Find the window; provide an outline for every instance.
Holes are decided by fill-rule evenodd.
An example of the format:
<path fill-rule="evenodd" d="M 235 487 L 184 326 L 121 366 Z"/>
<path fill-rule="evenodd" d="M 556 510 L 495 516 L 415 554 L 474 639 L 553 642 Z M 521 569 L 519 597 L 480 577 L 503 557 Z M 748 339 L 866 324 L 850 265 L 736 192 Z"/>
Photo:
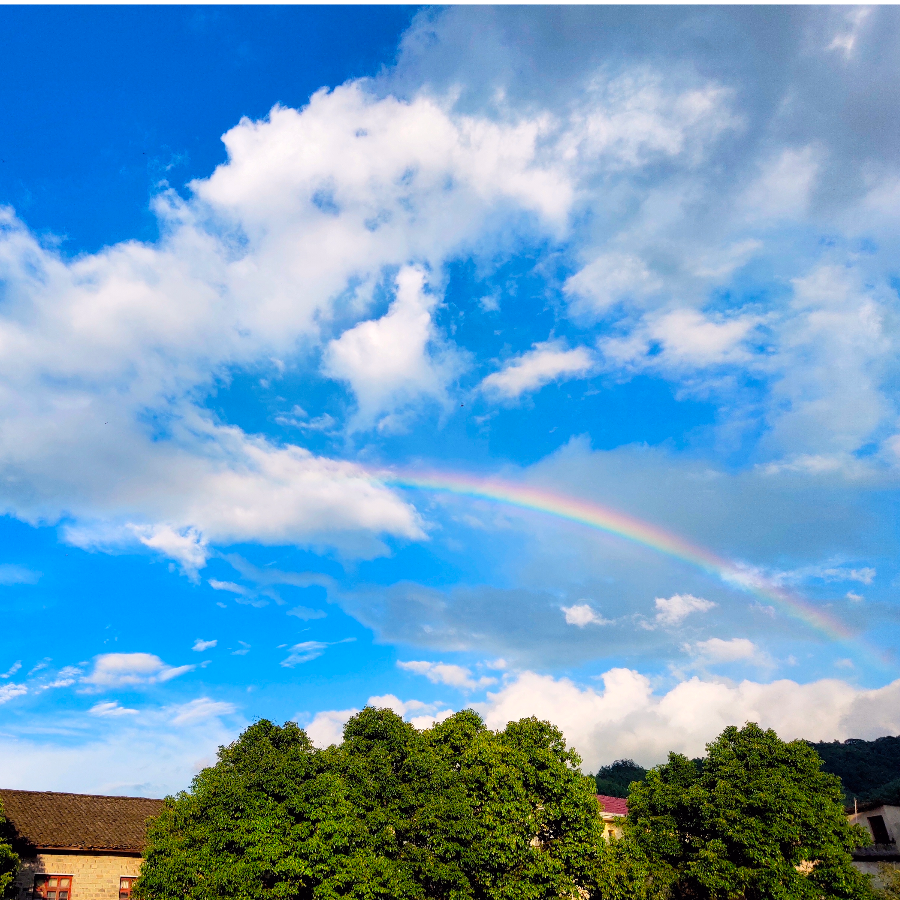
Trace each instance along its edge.
<path fill-rule="evenodd" d="M 71 900 L 72 876 L 58 875 L 35 875 L 33 897 L 45 900 Z"/>
<path fill-rule="evenodd" d="M 136 877 L 120 877 L 119 900 L 130 900 L 131 896 L 131 891 L 136 878 Z"/>
<path fill-rule="evenodd" d="M 868 817 L 867 818 L 872 833 L 873 839 L 876 844 L 887 844 L 892 842 L 882 816 L 877 815 Z"/>

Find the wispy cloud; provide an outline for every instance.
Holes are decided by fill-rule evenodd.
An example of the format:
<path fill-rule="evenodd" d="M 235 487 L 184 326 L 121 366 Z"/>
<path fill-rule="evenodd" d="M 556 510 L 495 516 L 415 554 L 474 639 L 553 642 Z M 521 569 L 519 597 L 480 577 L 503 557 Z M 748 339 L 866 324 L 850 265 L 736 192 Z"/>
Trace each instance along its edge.
<path fill-rule="evenodd" d="M 157 655 L 141 652 L 115 653 L 103 654 L 95 658 L 93 668 L 79 680 L 88 690 L 98 690 L 155 684 L 168 681 L 194 669 L 194 665 L 168 666 Z"/>
<path fill-rule="evenodd" d="M 100 701 L 89 709 L 89 714 L 97 717 L 110 718 L 135 715 L 140 714 L 137 709 L 124 707 L 117 701 Z"/>

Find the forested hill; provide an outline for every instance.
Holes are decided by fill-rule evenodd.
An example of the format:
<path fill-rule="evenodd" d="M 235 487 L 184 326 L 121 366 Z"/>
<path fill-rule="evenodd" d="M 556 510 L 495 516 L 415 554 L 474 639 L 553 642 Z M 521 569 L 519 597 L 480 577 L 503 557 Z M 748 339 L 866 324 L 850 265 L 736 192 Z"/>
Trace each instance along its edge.
<path fill-rule="evenodd" d="M 860 801 L 879 801 L 900 804 L 900 737 L 887 736 L 870 741 L 858 739 L 810 744 L 824 761 L 823 770 L 840 776 L 848 803 L 855 798 Z M 594 775 L 598 794 L 627 798 L 630 782 L 643 780 L 647 771 L 632 760 L 619 760 L 602 768 Z"/>
<path fill-rule="evenodd" d="M 622 759 L 599 769 L 595 776 L 596 788 L 598 794 L 614 797 L 626 798 L 628 794 L 628 789 L 631 782 L 636 781 L 642 781 L 646 775 L 647 771 L 632 760 L 628 759 Z"/>
<path fill-rule="evenodd" d="M 868 741 L 858 739 L 810 744 L 824 760 L 823 770 L 837 775 L 841 778 L 848 801 L 852 802 L 854 797 L 862 801 L 879 801 L 900 803 L 900 737 L 887 736 Z"/>

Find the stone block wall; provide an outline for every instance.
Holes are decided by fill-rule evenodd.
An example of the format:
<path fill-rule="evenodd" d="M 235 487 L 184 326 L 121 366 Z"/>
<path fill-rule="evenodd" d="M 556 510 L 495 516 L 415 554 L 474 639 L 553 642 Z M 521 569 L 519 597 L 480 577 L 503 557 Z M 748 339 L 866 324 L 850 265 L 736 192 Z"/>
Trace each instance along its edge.
<path fill-rule="evenodd" d="M 33 888 L 35 874 L 68 875 L 73 877 L 70 900 L 118 900 L 120 877 L 138 876 L 142 859 L 136 854 L 104 854 L 52 852 L 41 852 L 34 858 L 22 858 L 19 873 L 16 880 L 17 888 L 17 900 L 26 900 Z"/>

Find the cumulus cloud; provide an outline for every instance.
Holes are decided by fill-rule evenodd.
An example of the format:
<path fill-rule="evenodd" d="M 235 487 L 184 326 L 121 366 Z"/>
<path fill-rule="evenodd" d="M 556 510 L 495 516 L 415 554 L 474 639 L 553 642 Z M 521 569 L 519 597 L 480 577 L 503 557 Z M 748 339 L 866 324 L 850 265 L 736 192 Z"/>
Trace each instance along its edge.
<path fill-rule="evenodd" d="M 103 690 L 123 687 L 147 685 L 165 682 L 195 669 L 194 665 L 185 665 L 177 667 L 168 666 L 156 655 L 140 652 L 133 653 L 113 653 L 103 654 L 95 658 L 92 670 L 81 678 L 81 683 L 91 690 Z"/>
<path fill-rule="evenodd" d="M 0 674 L 0 678 L 5 679 L 9 678 L 17 672 L 22 666 L 21 661 L 17 661 L 11 665 L 11 666 L 4 674 Z"/>
<path fill-rule="evenodd" d="M 655 598 L 655 606 L 657 611 L 655 619 L 656 623 L 665 627 L 678 626 L 689 614 L 706 612 L 717 606 L 714 602 L 688 594 L 675 594 L 668 598 Z"/>
<path fill-rule="evenodd" d="M 759 657 L 760 650 L 751 640 L 744 638 L 734 638 L 727 640 L 715 638 L 710 639 L 687 646 L 688 651 L 700 661 L 710 663 L 727 663 L 753 660 Z"/>
<path fill-rule="evenodd" d="M 8 300 L 0 321 L 0 415 L 4 422 L 0 473 L 7 473 L 6 509 L 28 522 L 72 520 L 65 534 L 80 546 L 101 548 L 134 539 L 178 561 L 192 575 L 207 561 L 208 546 L 248 540 L 275 543 L 334 542 L 374 534 L 422 537 L 416 514 L 387 488 L 371 482 L 354 465 L 316 456 L 301 447 L 277 445 L 212 420 L 201 401 L 226 373 L 281 358 L 307 365 L 338 320 L 358 318 L 366 305 L 356 286 L 369 286 L 398 269 L 396 298 L 386 316 L 347 327 L 326 352 L 328 372 L 351 385 L 358 402 L 358 425 L 377 422 L 388 429 L 417 398 L 441 399 L 459 358 L 441 340 L 430 317 L 438 296 L 424 289 L 424 266 L 436 265 L 508 216 L 526 213 L 552 230 L 562 228 L 572 195 L 568 173 L 537 157 L 544 121 L 525 118 L 507 125 L 455 113 L 424 95 L 408 102 L 372 94 L 357 82 L 316 94 L 302 111 L 277 107 L 261 122 L 242 121 L 223 137 L 229 159 L 207 179 L 193 182 L 188 200 L 168 191 L 154 201 L 163 236 L 157 244 L 122 243 L 70 262 L 39 243 L 7 208 L 0 213 L 0 273 Z"/>
<path fill-rule="evenodd" d="M 350 718 L 358 713 L 359 709 L 346 709 L 324 711 L 317 713 L 309 724 L 304 729 L 315 746 L 322 748 L 341 743 L 343 739 L 343 727 Z"/>
<path fill-rule="evenodd" d="M 368 699 L 368 705 L 378 708 L 385 708 L 390 709 L 398 715 L 407 719 L 415 728 L 422 729 L 428 728 L 444 720 L 453 714 L 453 709 L 441 709 L 444 704 L 439 702 L 431 703 L 415 700 L 402 701 L 392 693 L 381 696 L 373 696 Z"/>
<path fill-rule="evenodd" d="M 217 644 L 217 640 L 205 640 L 199 637 L 195 642 L 191 649 L 197 652 L 203 652 L 209 649 L 215 648 Z"/>
<path fill-rule="evenodd" d="M 496 678 L 485 676 L 476 679 L 469 668 L 453 664 L 437 663 L 426 661 L 398 661 L 397 665 L 400 669 L 424 676 L 434 684 L 444 684 L 462 690 L 472 690 L 496 683 Z"/>
<path fill-rule="evenodd" d="M 839 680 L 825 679 L 806 684 L 784 679 L 765 684 L 749 681 L 734 683 L 691 678 L 660 694 L 654 693 L 649 678 L 630 669 L 611 669 L 602 676 L 603 689 L 578 685 L 570 680 L 527 672 L 477 706 L 491 728 L 503 728 L 508 721 L 532 715 L 553 721 L 582 755 L 586 771 L 620 758 L 633 758 L 646 765 L 661 763 L 671 749 L 694 757 L 728 725 L 741 725 L 748 720 L 776 730 L 782 739 L 841 740 L 851 737 L 868 738 L 900 732 L 900 680 L 878 689 L 861 689 Z"/>
<path fill-rule="evenodd" d="M 432 320 L 432 313 L 438 298 L 425 290 L 425 273 L 419 268 L 405 267 L 398 274 L 396 280 L 396 297 L 386 314 L 379 319 L 362 322 L 345 332 L 327 347 L 324 370 L 332 377 L 349 383 L 357 400 L 358 413 L 353 427 L 363 428 L 378 424 L 384 429 L 393 430 L 403 409 L 424 397 L 445 404 L 447 384 L 458 371 L 459 361 L 452 351 L 442 345 Z"/>
<path fill-rule="evenodd" d="M 587 625 L 592 624 L 602 625 L 609 624 L 609 620 L 605 619 L 598 613 L 587 603 L 575 604 L 569 607 L 562 607 L 566 623 L 570 625 L 574 625 L 579 628 L 583 628 Z"/>
<path fill-rule="evenodd" d="M 560 341 L 549 341 L 542 343 L 536 343 L 531 350 L 509 361 L 502 369 L 487 376 L 481 383 L 481 390 L 501 398 L 516 400 L 524 393 L 534 391 L 556 379 L 586 377 L 594 366 L 594 360 L 590 351 L 582 346 L 568 351 Z"/>
<path fill-rule="evenodd" d="M 652 273 L 640 258 L 632 254 L 616 251 L 602 253 L 575 274 L 568 278 L 564 286 L 564 292 L 569 297 L 572 311 L 577 317 L 600 316 L 620 300 L 641 301 L 659 292 L 662 287 L 662 281 Z"/>
<path fill-rule="evenodd" d="M 731 318 L 710 319 L 695 309 L 679 309 L 661 314 L 654 313 L 643 318 L 640 325 L 624 335 L 605 338 L 600 343 L 601 350 L 609 364 L 638 369 L 650 368 L 670 374 L 677 370 L 692 369 L 729 364 L 747 363 L 751 360 L 741 344 L 760 320 L 753 316 L 739 316 Z"/>

